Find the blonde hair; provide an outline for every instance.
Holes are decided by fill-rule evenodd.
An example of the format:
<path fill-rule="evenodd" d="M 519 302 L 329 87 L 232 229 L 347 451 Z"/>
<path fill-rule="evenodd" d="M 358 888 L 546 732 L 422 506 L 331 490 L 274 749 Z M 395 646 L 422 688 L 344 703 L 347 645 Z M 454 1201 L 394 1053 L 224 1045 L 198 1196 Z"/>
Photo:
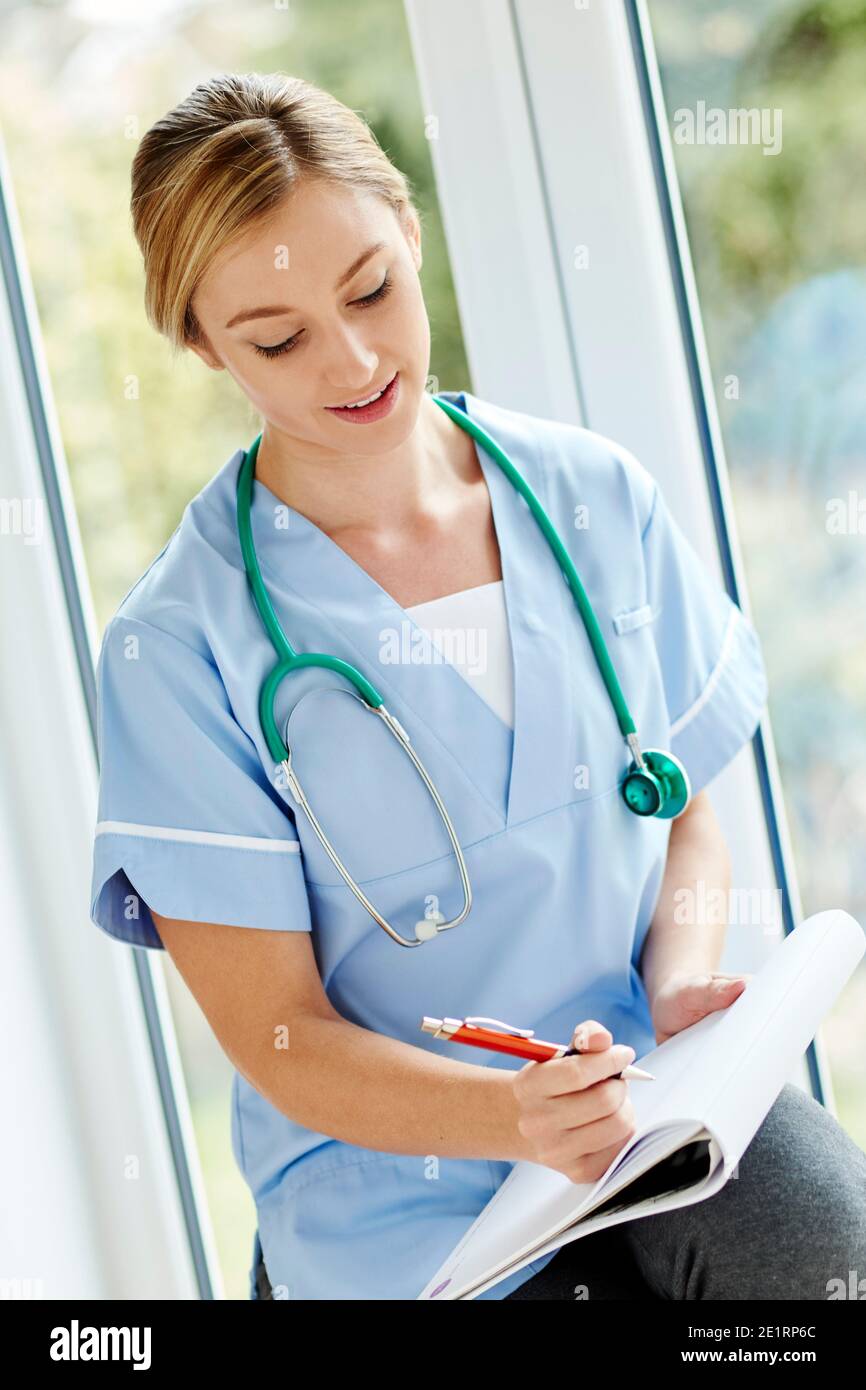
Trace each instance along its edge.
<path fill-rule="evenodd" d="M 305 175 L 329 179 L 380 195 L 400 217 L 408 208 L 416 212 L 409 179 L 393 165 L 363 118 L 336 98 L 300 77 L 278 74 L 220 74 L 196 86 L 189 96 L 149 128 L 138 146 L 131 169 L 133 230 L 144 260 L 146 314 L 153 327 L 168 338 L 175 351 L 205 339 L 191 307 L 191 298 L 210 261 L 221 249 L 269 215 Z"/>

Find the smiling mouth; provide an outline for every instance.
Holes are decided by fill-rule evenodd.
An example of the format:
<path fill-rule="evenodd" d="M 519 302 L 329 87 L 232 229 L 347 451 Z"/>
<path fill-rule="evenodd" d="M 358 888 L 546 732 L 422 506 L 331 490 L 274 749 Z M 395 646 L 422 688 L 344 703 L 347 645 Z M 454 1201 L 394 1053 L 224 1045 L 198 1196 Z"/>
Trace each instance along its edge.
<path fill-rule="evenodd" d="M 356 409 L 370 404 L 382 396 L 394 379 L 395 374 L 381 388 L 366 396 L 340 406 L 328 406 L 327 409 Z"/>

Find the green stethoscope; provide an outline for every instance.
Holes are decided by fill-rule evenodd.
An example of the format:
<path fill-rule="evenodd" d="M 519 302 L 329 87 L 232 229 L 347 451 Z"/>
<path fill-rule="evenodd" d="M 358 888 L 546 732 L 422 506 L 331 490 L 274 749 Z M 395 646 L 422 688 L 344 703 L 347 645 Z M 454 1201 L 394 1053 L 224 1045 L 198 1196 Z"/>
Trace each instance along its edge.
<path fill-rule="evenodd" d="M 318 652 L 297 653 L 286 638 L 263 581 L 252 536 L 251 497 L 261 433 L 246 453 L 239 471 L 237 487 L 237 523 L 244 564 L 256 606 L 279 659 L 263 683 L 259 699 L 260 720 L 271 757 L 284 768 L 290 793 L 303 808 L 322 846 L 355 896 L 391 938 L 404 946 L 417 946 L 463 921 L 471 909 L 472 893 L 463 852 L 445 806 L 399 721 L 385 709 L 382 696 L 354 666 L 334 656 Z M 404 938 L 373 906 L 337 855 L 307 799 L 292 765 L 291 751 L 278 731 L 274 711 L 275 694 L 284 677 L 306 666 L 333 670 L 350 682 L 365 708 L 379 716 L 411 759 L 432 796 L 448 834 L 459 867 L 464 897 L 463 910 L 448 922 L 439 911 L 415 923 L 415 940 Z M 654 749 L 640 750 L 635 726 L 624 698 L 597 621 L 578 574 L 558 534 L 531 487 L 491 436 L 464 412 L 439 395 L 431 398 L 461 427 L 480 443 L 526 500 L 572 591 L 623 736 L 634 759 L 620 786 L 626 804 L 636 815 L 675 818 L 687 807 L 692 793 L 686 769 L 673 754 Z"/>

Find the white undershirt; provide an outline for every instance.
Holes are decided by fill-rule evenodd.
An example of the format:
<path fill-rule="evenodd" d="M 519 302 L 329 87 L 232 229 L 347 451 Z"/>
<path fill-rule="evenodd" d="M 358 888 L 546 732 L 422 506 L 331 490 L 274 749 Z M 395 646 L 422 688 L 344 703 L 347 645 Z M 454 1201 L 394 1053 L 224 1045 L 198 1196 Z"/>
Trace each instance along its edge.
<path fill-rule="evenodd" d="M 427 633 L 435 646 L 508 726 L 513 728 L 513 665 L 505 602 L 503 581 L 499 580 L 444 596 L 406 609 L 414 622 Z"/>

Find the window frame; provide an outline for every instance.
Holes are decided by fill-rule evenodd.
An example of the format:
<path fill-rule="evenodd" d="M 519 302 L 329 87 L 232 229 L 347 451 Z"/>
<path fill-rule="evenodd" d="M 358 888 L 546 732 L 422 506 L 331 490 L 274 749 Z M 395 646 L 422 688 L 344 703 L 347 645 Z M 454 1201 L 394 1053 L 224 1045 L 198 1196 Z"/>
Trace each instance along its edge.
<path fill-rule="evenodd" d="M 582 424 L 621 442 L 655 475 L 680 526 L 734 601 L 752 618 L 681 200 L 645 0 L 606 0 L 606 4 L 539 6 L 531 0 L 483 0 L 471 7 L 445 0 L 430 8 L 421 0 L 404 0 L 427 113 L 437 117 L 431 149 L 476 394 L 534 414 Z M 752 972 L 803 917 L 769 716 L 765 711 L 755 736 L 713 782 L 709 794 L 732 850 L 733 884 L 781 892 L 781 930 L 774 933 L 731 927 L 720 968 Z M 829 1069 L 820 1033 L 789 1078 L 834 1112 Z M 502 307 L 507 292 L 510 318 L 524 328 L 532 351 L 515 353 L 502 329 Z M 587 247 L 590 269 L 571 269 L 577 247 Z"/>
<path fill-rule="evenodd" d="M 591 427 L 620 441 L 657 477 L 680 524 L 738 605 L 750 614 L 726 465 L 648 16 L 644 0 L 608 0 L 602 5 L 539 5 L 531 0 L 404 0 L 475 394 L 535 414 Z M 46 541 L 26 554 L 4 547 L 0 607 L 13 617 L 0 641 L 0 711 L 16 738 L 0 772 L 0 812 L 15 830 L 15 855 L 9 852 L 7 950 L 27 983 L 8 1026 L 27 1046 L 5 1049 L 0 1066 L 19 1087 L 24 1064 L 44 1104 L 0 1162 L 10 1191 L 24 1172 L 58 1203 L 10 1214 L 22 1260 L 63 1284 L 45 1296 L 220 1298 L 222 1283 L 160 955 L 107 942 L 88 920 L 89 880 L 98 786 L 95 669 L 98 641 L 83 552 L 5 151 L 0 143 L 0 422 L 6 447 L 0 454 L 0 494 L 40 499 L 46 511 Z M 735 882 L 781 889 L 785 934 L 802 916 L 771 728 L 766 714 L 756 736 L 712 784 L 711 797 L 731 846 Z M 833 1111 L 830 1080 L 819 1033 L 792 1078 Z M 754 970 L 778 939 L 756 940 L 730 939 L 721 967 Z M 131 1150 L 143 1161 L 140 1181 L 124 1180 L 121 1161 Z M 72 911 L 60 913 L 44 885 L 59 883 Z M 591 273 L 572 268 L 577 245 L 588 246 Z M 28 662 L 14 661 L 21 639 L 28 639 Z M 515 337 L 501 332 L 504 302 Z M 63 1183 L 57 1183 L 56 1153 L 64 1152 Z"/>

